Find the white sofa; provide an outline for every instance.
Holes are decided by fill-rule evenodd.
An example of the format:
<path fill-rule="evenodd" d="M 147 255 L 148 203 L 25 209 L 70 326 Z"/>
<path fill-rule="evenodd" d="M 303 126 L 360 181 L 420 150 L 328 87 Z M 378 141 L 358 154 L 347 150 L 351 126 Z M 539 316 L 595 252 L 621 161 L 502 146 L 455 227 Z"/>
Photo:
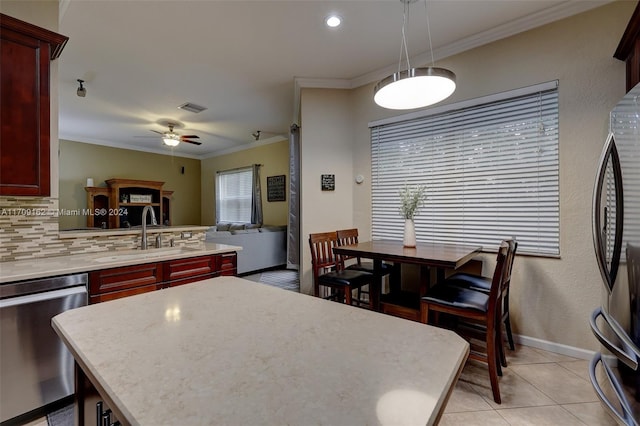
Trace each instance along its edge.
<path fill-rule="evenodd" d="M 238 252 L 237 261 L 237 271 L 238 275 L 286 265 L 286 256 L 287 226 L 265 226 L 258 228 L 248 228 L 242 224 L 220 224 L 210 228 L 206 233 L 206 241 L 216 243 L 234 245 L 244 247 Z"/>

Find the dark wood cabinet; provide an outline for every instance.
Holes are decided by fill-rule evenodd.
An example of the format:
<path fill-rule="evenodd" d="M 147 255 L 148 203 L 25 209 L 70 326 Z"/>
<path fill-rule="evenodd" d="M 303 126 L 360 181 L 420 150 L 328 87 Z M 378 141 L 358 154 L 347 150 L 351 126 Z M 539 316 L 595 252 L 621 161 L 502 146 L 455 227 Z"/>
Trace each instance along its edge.
<path fill-rule="evenodd" d="M 59 56 L 69 38 L 0 13 L 0 105 L 0 121 L 1 125 L 0 142 L 0 195 L 39 196 L 50 196 L 50 62 Z"/>
<path fill-rule="evenodd" d="M 91 304 L 111 300 L 155 290 L 161 288 L 163 279 L 161 263 L 151 263 L 94 271 L 89 273 L 89 301 Z"/>
<path fill-rule="evenodd" d="M 622 38 L 614 54 L 614 57 L 623 61 L 626 63 L 626 90 L 627 92 L 640 82 L 640 3 L 638 3 L 626 28 Z"/>
<path fill-rule="evenodd" d="M 92 304 L 157 290 L 164 288 L 186 284 L 223 275 L 236 275 L 237 265 L 237 254 L 234 252 L 194 257 L 166 261 L 113 268 L 89 272 L 89 303 Z"/>
<path fill-rule="evenodd" d="M 89 211 L 87 215 L 87 227 L 109 228 L 110 197 L 110 192 L 109 188 L 101 187 L 85 187 L 85 191 L 87 192 L 87 206 Z"/>
<path fill-rule="evenodd" d="M 220 255 L 213 255 L 211 256 L 204 256 L 192 258 L 181 259 L 165 262 L 163 268 L 165 279 L 168 282 L 169 286 L 173 286 L 185 284 L 192 282 L 217 276 L 217 257 Z"/>
<path fill-rule="evenodd" d="M 224 276 L 235 276 L 237 273 L 237 253 L 233 252 L 234 253 L 227 253 L 221 254 L 217 256 L 218 263 L 217 270 L 219 271 L 219 275 Z"/>

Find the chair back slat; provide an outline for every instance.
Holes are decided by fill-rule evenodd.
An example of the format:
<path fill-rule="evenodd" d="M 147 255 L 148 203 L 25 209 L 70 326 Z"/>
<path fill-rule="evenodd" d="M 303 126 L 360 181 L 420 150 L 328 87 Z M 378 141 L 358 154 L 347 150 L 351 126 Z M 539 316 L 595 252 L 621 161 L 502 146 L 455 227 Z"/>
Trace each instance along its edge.
<path fill-rule="evenodd" d="M 345 229 L 336 231 L 337 237 L 337 242 L 338 246 L 350 245 L 358 243 L 358 228 L 352 228 L 350 229 Z M 356 256 L 350 255 L 341 255 L 340 261 L 343 265 L 347 261 L 351 259 L 357 259 L 357 264 L 360 264 L 360 258 Z"/>
<path fill-rule="evenodd" d="M 337 245 L 337 236 L 336 232 L 325 232 L 323 233 L 318 233 L 310 234 L 309 241 L 313 267 L 317 270 L 325 268 L 335 267 L 337 262 L 332 249 Z"/>

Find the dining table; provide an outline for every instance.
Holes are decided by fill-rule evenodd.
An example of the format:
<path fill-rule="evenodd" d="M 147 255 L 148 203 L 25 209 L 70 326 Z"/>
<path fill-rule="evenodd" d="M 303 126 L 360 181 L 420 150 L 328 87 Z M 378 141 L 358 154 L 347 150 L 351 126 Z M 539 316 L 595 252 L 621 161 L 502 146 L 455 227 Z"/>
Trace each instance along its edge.
<path fill-rule="evenodd" d="M 388 240 L 372 240 L 348 245 L 337 246 L 333 248 L 334 254 L 370 259 L 373 261 L 375 278 L 370 292 L 371 304 L 374 310 L 380 310 L 380 298 L 382 290 L 382 263 L 387 262 L 397 264 L 411 264 L 420 266 L 419 293 L 417 297 L 424 296 L 433 281 L 437 282 L 444 279 L 446 270 L 456 270 L 474 258 L 483 248 L 478 246 L 462 244 L 427 242 L 418 242 L 415 247 L 405 247 L 402 241 Z M 400 286 L 398 280 L 393 280 L 392 287 Z M 430 278 L 432 269 L 434 273 L 434 279 Z M 391 292 L 398 290 L 392 289 Z"/>

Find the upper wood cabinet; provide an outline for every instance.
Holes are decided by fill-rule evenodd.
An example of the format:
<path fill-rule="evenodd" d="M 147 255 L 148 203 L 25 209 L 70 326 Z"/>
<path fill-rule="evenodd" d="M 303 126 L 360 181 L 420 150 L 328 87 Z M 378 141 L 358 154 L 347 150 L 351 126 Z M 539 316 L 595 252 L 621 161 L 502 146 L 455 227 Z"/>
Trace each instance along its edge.
<path fill-rule="evenodd" d="M 0 111 L 1 132 L 0 137 L 0 195 L 46 196 L 50 194 L 50 62 L 59 56 L 69 38 L 3 14 L 0 14 Z"/>
<path fill-rule="evenodd" d="M 626 90 L 627 92 L 640 82 L 640 3 L 638 3 L 628 24 L 621 40 L 614 54 L 614 57 L 626 62 Z"/>

